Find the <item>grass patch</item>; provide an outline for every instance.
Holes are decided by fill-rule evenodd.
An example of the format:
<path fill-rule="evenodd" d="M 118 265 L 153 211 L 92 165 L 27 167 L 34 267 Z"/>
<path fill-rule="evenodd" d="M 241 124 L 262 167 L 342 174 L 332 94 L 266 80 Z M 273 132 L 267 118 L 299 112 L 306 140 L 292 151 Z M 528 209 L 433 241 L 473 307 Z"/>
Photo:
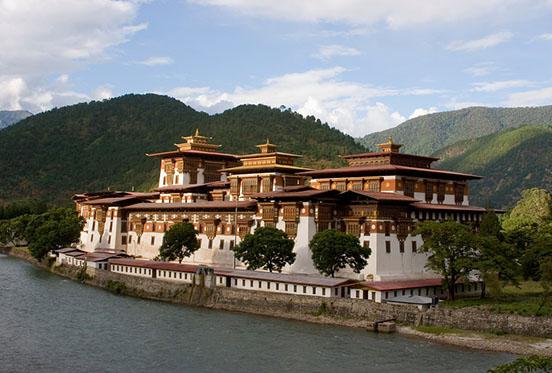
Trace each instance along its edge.
<path fill-rule="evenodd" d="M 465 330 L 454 328 L 439 326 L 419 325 L 421 326 L 418 326 L 412 327 L 416 330 L 420 332 L 438 335 L 449 334 L 465 334 L 468 332 Z"/>
<path fill-rule="evenodd" d="M 552 304 L 546 304 L 539 310 L 541 303 L 541 298 L 543 290 L 538 282 L 531 281 L 521 282 L 520 287 L 506 286 L 500 296 L 494 297 L 488 297 L 484 299 L 476 298 L 469 298 L 459 299 L 452 301 L 444 301 L 443 306 L 451 308 L 455 308 L 476 307 L 498 313 L 511 314 L 515 314 L 525 316 L 543 316 L 552 317 Z"/>

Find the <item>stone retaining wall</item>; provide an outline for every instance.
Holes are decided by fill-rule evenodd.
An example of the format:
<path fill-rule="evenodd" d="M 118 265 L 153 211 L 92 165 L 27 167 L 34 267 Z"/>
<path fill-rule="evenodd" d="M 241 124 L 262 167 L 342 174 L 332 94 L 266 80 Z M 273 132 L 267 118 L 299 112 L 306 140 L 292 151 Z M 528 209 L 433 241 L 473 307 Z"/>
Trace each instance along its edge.
<path fill-rule="evenodd" d="M 369 327 L 373 321 L 394 318 L 401 323 L 412 325 L 429 325 L 489 332 L 536 336 L 552 338 L 552 318 L 540 317 L 527 317 L 515 315 L 499 314 L 472 308 L 455 309 L 439 308 L 422 311 L 414 306 L 385 304 L 345 298 L 325 298 L 286 294 L 280 294 L 219 287 L 212 289 L 160 280 L 130 276 L 98 270 L 94 278 L 86 282 L 92 285 L 113 289 L 114 284 L 125 284 L 119 290 L 122 294 L 217 309 L 242 312 L 323 323 L 357 327 Z"/>
<path fill-rule="evenodd" d="M 552 318 L 544 317 L 529 317 L 495 313 L 475 308 L 464 308 L 460 309 L 438 308 L 422 311 L 414 306 L 393 305 L 371 302 L 364 300 L 338 298 L 336 299 L 287 294 L 280 294 L 220 287 L 212 289 L 167 281 L 124 275 L 98 269 L 92 278 L 85 280 L 87 284 L 108 289 L 121 294 L 182 304 L 286 318 L 322 323 L 356 327 L 369 327 L 373 321 L 391 318 L 396 318 L 398 322 L 410 325 L 425 325 L 447 327 L 487 332 L 534 336 L 552 338 Z M 45 266 L 32 258 L 24 248 L 0 248 L 0 253 L 12 255 Z M 75 279 L 78 277 L 79 269 L 63 266 L 50 268 L 55 273 Z"/>

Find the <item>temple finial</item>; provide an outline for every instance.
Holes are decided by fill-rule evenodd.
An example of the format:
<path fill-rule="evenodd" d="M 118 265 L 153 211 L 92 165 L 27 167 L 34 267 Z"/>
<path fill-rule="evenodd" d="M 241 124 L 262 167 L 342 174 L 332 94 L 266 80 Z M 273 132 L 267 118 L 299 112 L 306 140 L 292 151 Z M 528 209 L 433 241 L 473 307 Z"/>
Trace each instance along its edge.
<path fill-rule="evenodd" d="M 196 128 L 194 136 L 199 136 L 200 135 L 199 130 L 199 128 Z"/>

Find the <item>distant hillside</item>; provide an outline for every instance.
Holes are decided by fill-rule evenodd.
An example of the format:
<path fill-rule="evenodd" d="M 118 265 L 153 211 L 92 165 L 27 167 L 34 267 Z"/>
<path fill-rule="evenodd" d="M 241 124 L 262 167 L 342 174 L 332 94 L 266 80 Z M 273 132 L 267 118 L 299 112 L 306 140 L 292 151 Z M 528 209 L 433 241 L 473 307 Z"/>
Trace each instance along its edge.
<path fill-rule="evenodd" d="M 552 191 L 552 126 L 546 125 L 531 125 L 506 130 L 479 138 L 459 142 L 439 150 L 434 155 L 443 159 L 436 166 L 445 169 L 455 170 L 478 174 L 486 177 L 481 181 L 473 182 L 470 193 L 473 203 L 484 206 L 490 201 L 494 207 L 510 207 L 520 196 L 520 192 L 524 189 L 534 187 L 546 188 Z"/>
<path fill-rule="evenodd" d="M 5 176 L 0 184 L 0 202 L 13 199 L 36 198 L 68 203 L 70 197 L 74 192 L 113 189 L 148 189 L 156 183 L 159 164 L 157 159 L 151 159 L 145 156 L 146 152 L 173 150 L 180 137 L 191 134 L 197 126 L 203 134 L 213 136 L 213 142 L 223 144 L 223 151 L 243 154 L 258 151 L 254 146 L 269 139 L 280 146 L 278 150 L 304 154 L 303 164 L 318 167 L 336 165 L 340 163 L 338 155 L 365 150 L 350 137 L 312 117 L 303 118 L 300 114 L 259 105 L 243 105 L 213 116 L 197 111 L 177 100 L 164 96 L 149 94 L 145 95 L 128 95 L 106 101 L 86 103 L 56 109 L 30 117 L 0 132 L 0 174 Z"/>
<path fill-rule="evenodd" d="M 17 110 L 13 111 L 0 111 L 0 130 L 9 126 L 15 123 L 32 115 L 30 112 L 22 110 Z"/>
<path fill-rule="evenodd" d="M 394 128 L 388 130 L 367 135 L 358 141 L 365 146 L 374 149 L 374 145 L 386 140 L 390 136 L 397 142 L 405 144 L 404 151 L 422 155 L 428 155 L 444 147 L 460 141 L 484 136 L 504 129 L 517 127 L 528 124 L 552 124 L 552 104 L 551 106 L 515 108 L 496 108 L 474 107 L 453 111 L 425 115 L 406 121 Z"/>

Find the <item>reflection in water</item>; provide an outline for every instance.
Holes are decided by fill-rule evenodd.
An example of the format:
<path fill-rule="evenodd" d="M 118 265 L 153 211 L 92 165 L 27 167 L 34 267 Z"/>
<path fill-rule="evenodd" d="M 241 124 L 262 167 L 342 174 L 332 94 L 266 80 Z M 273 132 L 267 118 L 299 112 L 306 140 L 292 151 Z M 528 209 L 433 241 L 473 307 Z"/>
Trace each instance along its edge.
<path fill-rule="evenodd" d="M 76 283 L 35 268 L 22 261 L 0 255 L 0 372 L 118 372 L 122 371 L 143 372 L 185 371 L 214 372 L 270 372 L 275 371 L 312 372 L 473 372 L 484 371 L 497 364 L 514 359 L 512 355 L 481 352 L 439 345 L 398 335 L 378 335 L 361 330 L 319 325 L 169 304 L 113 295 L 108 292 Z"/>

